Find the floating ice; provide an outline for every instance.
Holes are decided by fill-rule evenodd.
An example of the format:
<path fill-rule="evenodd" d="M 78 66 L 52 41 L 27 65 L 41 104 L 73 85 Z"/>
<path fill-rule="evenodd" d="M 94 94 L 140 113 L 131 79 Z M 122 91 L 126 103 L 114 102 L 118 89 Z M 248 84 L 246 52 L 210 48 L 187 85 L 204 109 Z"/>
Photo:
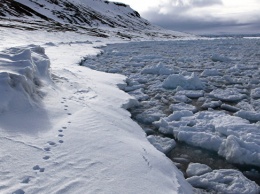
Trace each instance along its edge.
<path fill-rule="evenodd" d="M 156 136 L 152 135 L 149 135 L 147 138 L 152 145 L 157 149 L 162 152 L 166 154 L 167 153 L 173 149 L 175 147 L 176 143 L 173 139 L 165 137 Z"/>
<path fill-rule="evenodd" d="M 205 92 L 202 90 L 183 90 L 176 92 L 176 95 L 184 95 L 188 97 L 189 98 L 198 98 L 203 97 Z"/>
<path fill-rule="evenodd" d="M 149 74 L 164 75 L 169 75 L 173 73 L 172 70 L 171 70 L 167 68 L 161 63 L 160 62 L 155 66 L 150 67 L 146 67 L 140 72 L 143 74 Z"/>
<path fill-rule="evenodd" d="M 256 88 L 251 91 L 251 97 L 256 99 L 260 98 L 260 87 Z"/>
<path fill-rule="evenodd" d="M 260 112 L 251 111 L 247 111 L 241 110 L 236 113 L 234 115 L 248 120 L 254 122 L 260 121 Z"/>
<path fill-rule="evenodd" d="M 231 61 L 231 59 L 227 57 L 215 54 L 211 57 L 211 60 L 214 62 L 227 62 Z"/>
<path fill-rule="evenodd" d="M 194 176 L 187 179 L 188 182 L 194 187 L 206 189 L 208 191 L 215 193 L 244 194 L 257 194 L 260 192 L 260 188 L 259 187 L 255 182 L 251 181 L 245 177 L 242 173 L 236 170 L 231 170 L 222 169 L 218 170 L 215 170 L 211 172 L 198 176 Z"/>
<path fill-rule="evenodd" d="M 218 100 L 226 101 L 230 102 L 234 102 L 239 101 L 247 97 L 245 96 L 247 95 L 239 93 L 237 89 L 216 89 L 209 93 L 209 96 Z"/>
<path fill-rule="evenodd" d="M 195 176 L 199 176 L 212 171 L 212 169 L 208 166 L 204 164 L 196 163 L 190 163 L 188 166 L 187 170 L 186 171 L 187 176 L 190 177 Z"/>
<path fill-rule="evenodd" d="M 168 76 L 164 81 L 162 85 L 164 88 L 169 89 L 175 89 L 179 86 L 180 86 L 184 89 L 189 90 L 200 90 L 204 88 L 205 87 L 204 84 L 195 73 L 191 73 L 193 74 L 190 76 L 184 76 L 181 74 L 173 74 Z"/>
<path fill-rule="evenodd" d="M 206 76 L 204 77 L 211 76 L 219 76 L 222 74 L 216 69 L 205 69 L 201 74 L 201 76 Z"/>
<path fill-rule="evenodd" d="M 195 106 L 188 104 L 181 102 L 183 103 L 173 104 L 171 105 L 170 108 L 172 111 L 176 111 L 187 110 L 192 112 L 196 112 L 197 110 L 197 108 Z"/>

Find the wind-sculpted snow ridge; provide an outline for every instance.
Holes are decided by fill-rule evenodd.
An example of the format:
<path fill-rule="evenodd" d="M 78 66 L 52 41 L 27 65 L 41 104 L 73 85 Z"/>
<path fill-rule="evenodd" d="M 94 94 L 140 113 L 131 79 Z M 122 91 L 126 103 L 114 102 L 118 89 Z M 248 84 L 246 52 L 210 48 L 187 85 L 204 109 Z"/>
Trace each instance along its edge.
<path fill-rule="evenodd" d="M 99 37 L 106 37 L 115 36 L 124 39 L 130 39 L 147 38 L 151 39 L 156 38 L 168 38 L 170 39 L 178 37 L 186 37 L 190 35 L 183 33 L 164 30 L 156 26 L 151 25 L 148 21 L 142 18 L 139 13 L 130 8 L 128 5 L 101 0 L 43 0 L 39 1 L 31 0 L 7 0 L 5 1 L 0 1 L 0 26 L 4 27 L 31 30 L 40 30 L 44 29 L 50 31 L 73 31 Z"/>
<path fill-rule="evenodd" d="M 3 113 L 7 111 L 12 111 L 32 107 L 36 105 L 41 102 L 41 98 L 44 96 L 44 92 L 40 89 L 46 84 L 51 84 L 50 71 L 50 62 L 48 58 L 45 54 L 44 48 L 39 46 L 31 45 L 28 47 L 21 47 L 11 48 L 0 52 L 0 88 L 1 92 L 0 101 L 0 112 Z"/>
<path fill-rule="evenodd" d="M 208 164 L 217 169 L 221 166 L 230 167 L 230 163 L 235 164 L 230 168 L 238 168 L 244 173 L 238 177 L 246 176 L 259 183 L 260 175 L 259 171 L 260 163 L 260 125 L 259 121 L 260 105 L 259 90 L 260 84 L 259 53 L 260 40 L 234 39 L 207 40 L 160 42 L 148 42 L 110 45 L 104 48 L 102 54 L 97 57 L 91 57 L 87 59 L 84 65 L 97 70 L 128 75 L 127 86 L 123 89 L 135 97 L 139 102 L 139 107 L 130 110 L 134 119 L 143 127 L 148 136 L 149 141 L 160 151 L 167 152 L 167 148 L 174 148 L 169 156 L 174 155 L 173 161 L 186 174 L 185 170 L 189 162 L 198 162 Z M 203 154 L 207 149 L 213 154 L 221 156 L 217 159 L 222 162 L 218 167 L 212 158 L 201 158 L 199 153 Z M 191 145 L 194 151 L 187 153 L 174 154 L 183 143 Z M 232 180 L 232 188 L 237 186 L 238 192 L 241 185 L 248 188 L 247 179 L 243 182 L 244 178 Z M 210 188 L 216 192 L 225 192 L 222 188 L 214 185 Z M 176 147 L 168 138 L 176 139 Z M 257 187 L 249 192 L 258 193 Z M 232 179 L 238 175 L 235 173 L 231 173 Z M 215 180 L 217 186 L 220 180 Z"/>

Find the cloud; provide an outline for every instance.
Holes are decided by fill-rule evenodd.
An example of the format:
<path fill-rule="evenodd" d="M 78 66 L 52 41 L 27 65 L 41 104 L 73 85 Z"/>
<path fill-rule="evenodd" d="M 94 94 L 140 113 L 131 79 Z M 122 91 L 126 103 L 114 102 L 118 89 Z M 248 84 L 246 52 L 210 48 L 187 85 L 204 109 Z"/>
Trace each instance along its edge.
<path fill-rule="evenodd" d="M 259 24 L 260 14 L 260 10 L 256 10 L 251 12 L 243 12 L 243 8 L 230 9 L 230 7 L 226 7 L 224 4 L 226 0 L 220 1 L 222 0 L 165 0 L 157 7 L 155 7 L 141 14 L 147 19 L 153 23 L 162 27 L 174 30 L 199 34 L 216 33 L 224 33 L 222 32 L 231 33 L 259 33 L 260 29 Z"/>
<path fill-rule="evenodd" d="M 222 4 L 222 1 L 220 0 L 171 0 L 171 4 L 176 6 L 183 7 L 204 7 L 220 4 Z"/>

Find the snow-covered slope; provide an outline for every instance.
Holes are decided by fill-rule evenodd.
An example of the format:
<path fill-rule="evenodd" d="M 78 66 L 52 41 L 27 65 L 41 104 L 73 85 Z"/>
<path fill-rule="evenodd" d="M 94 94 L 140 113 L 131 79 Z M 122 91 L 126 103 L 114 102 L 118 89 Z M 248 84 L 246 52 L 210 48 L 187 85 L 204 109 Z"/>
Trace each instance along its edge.
<path fill-rule="evenodd" d="M 65 33 L 61 32 L 55 33 L 35 31 L 34 32 L 0 29 L 0 109 L 0 175 L 0 194 L 17 194 L 32 193 L 37 194 L 48 193 L 59 194 L 82 193 L 130 193 L 159 193 L 187 194 L 192 193 L 192 187 L 184 178 L 182 174 L 164 154 L 158 151 L 150 144 L 141 128 L 130 117 L 130 113 L 126 109 L 136 104 L 136 100 L 118 88 L 124 86 L 126 77 L 119 75 L 108 74 L 91 70 L 78 64 L 81 58 L 87 55 L 97 54 L 102 51 L 94 48 L 113 41 L 104 38 L 101 43 L 99 38 L 80 35 L 74 32 Z M 31 45 L 18 46 L 30 42 L 40 44 L 40 46 Z M 89 41 L 83 41 L 85 37 Z"/>
<path fill-rule="evenodd" d="M 50 30 L 66 30 L 82 32 L 91 32 L 97 36 L 110 36 L 109 31 L 118 36 L 125 38 L 131 38 L 141 36 L 173 38 L 177 36 L 188 36 L 187 34 L 164 30 L 156 26 L 152 25 L 146 20 L 141 17 L 139 13 L 135 11 L 125 4 L 112 2 L 101 0 L 42 0 L 38 1 L 34 0 L 6 0 L 4 1 L 0 1 L 0 18 L 2 21 L 0 25 L 7 27 L 25 28 L 33 30 L 34 29 L 40 29 L 44 28 Z M 16 21 L 16 24 L 12 23 L 10 25 L 10 21 Z"/>

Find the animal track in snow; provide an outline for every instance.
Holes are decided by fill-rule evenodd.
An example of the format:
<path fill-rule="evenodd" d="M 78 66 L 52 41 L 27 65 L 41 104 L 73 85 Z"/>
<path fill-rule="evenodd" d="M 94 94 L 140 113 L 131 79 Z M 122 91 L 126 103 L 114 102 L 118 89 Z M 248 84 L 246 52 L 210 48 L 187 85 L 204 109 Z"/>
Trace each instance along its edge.
<path fill-rule="evenodd" d="M 67 129 L 67 127 L 62 127 L 63 129 Z"/>
<path fill-rule="evenodd" d="M 38 169 L 39 171 L 40 172 L 44 172 L 45 170 L 45 168 L 41 168 L 39 165 L 35 165 L 33 168 L 33 170 L 37 171 Z"/>
<path fill-rule="evenodd" d="M 56 143 L 52 141 L 48 141 L 48 144 L 53 146 L 57 144 Z"/>
<path fill-rule="evenodd" d="M 40 167 L 39 172 L 44 172 L 45 170 L 45 168 L 41 168 Z"/>
<path fill-rule="evenodd" d="M 50 151 L 50 147 L 45 147 L 44 150 L 46 151 Z"/>
<path fill-rule="evenodd" d="M 40 166 L 39 165 L 35 165 L 33 168 L 33 170 L 40 170 Z"/>
<path fill-rule="evenodd" d="M 73 115 L 71 113 L 67 113 L 69 115 Z"/>
<path fill-rule="evenodd" d="M 31 177 L 29 176 L 25 176 L 27 177 L 24 177 L 22 181 L 21 182 L 21 183 L 26 184 L 28 184 L 30 181 Z"/>
<path fill-rule="evenodd" d="M 57 135 L 60 137 L 61 137 L 65 136 L 62 134 Z"/>
<path fill-rule="evenodd" d="M 63 132 L 63 130 L 58 130 L 58 132 Z"/>
<path fill-rule="evenodd" d="M 64 143 L 64 141 L 63 140 L 59 140 L 59 143 Z"/>
<path fill-rule="evenodd" d="M 21 189 L 19 189 L 15 191 L 11 194 L 25 194 L 25 192 Z"/>
<path fill-rule="evenodd" d="M 44 156 L 43 159 L 46 160 L 50 159 L 50 156 Z"/>

